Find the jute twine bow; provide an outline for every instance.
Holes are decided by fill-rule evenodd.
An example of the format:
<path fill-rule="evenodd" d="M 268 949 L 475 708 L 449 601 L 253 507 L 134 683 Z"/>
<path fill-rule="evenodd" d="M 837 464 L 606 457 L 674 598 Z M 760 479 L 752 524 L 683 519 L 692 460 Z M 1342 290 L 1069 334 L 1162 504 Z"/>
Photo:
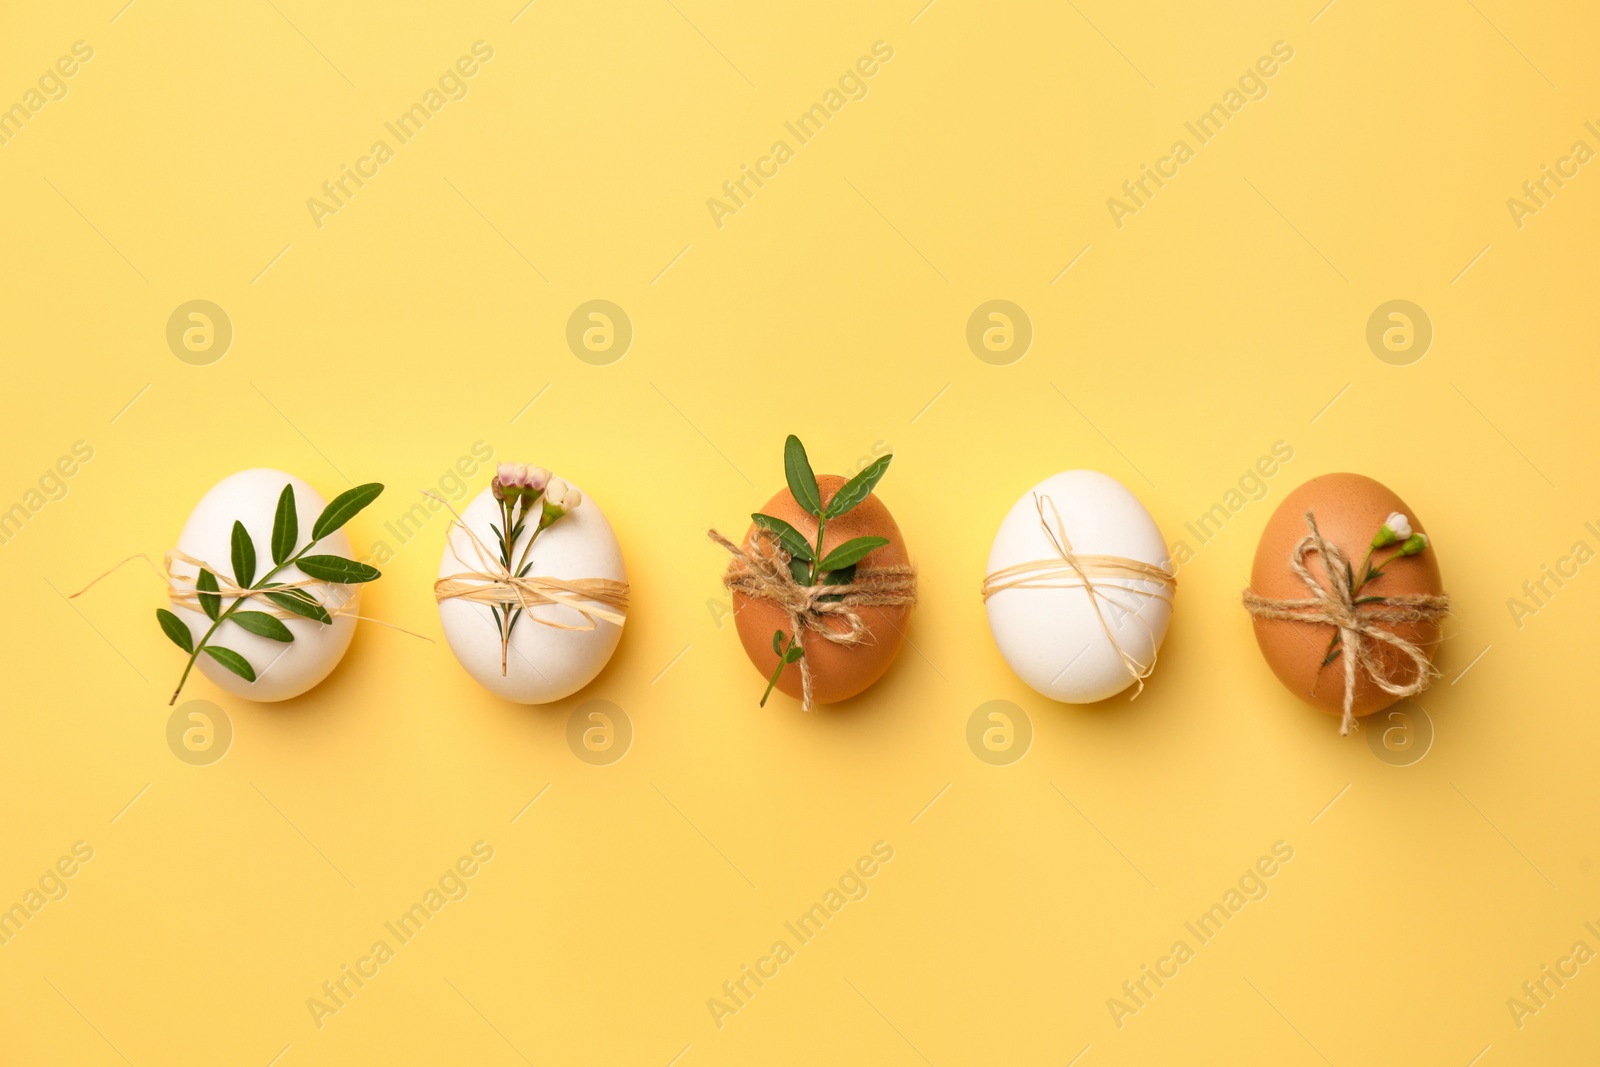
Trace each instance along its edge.
<path fill-rule="evenodd" d="M 1345 688 L 1340 733 L 1346 736 L 1355 725 L 1353 709 L 1358 665 L 1379 688 L 1398 698 L 1411 697 L 1425 690 L 1436 672 L 1422 647 L 1391 632 L 1382 625 L 1440 621 L 1449 611 L 1448 595 L 1409 594 L 1356 598 L 1350 588 L 1349 563 L 1338 547 L 1322 538 L 1312 512 L 1304 514 L 1309 531 L 1292 549 L 1288 564 L 1312 595 L 1297 599 L 1271 599 L 1247 589 L 1243 592 L 1243 607 L 1257 618 L 1331 625 L 1338 629 Z M 1416 671 L 1410 683 L 1396 682 L 1378 653 L 1385 644 L 1409 658 Z M 1312 552 L 1319 554 L 1328 580 L 1325 588 L 1313 575 L 1306 561 Z"/>
<path fill-rule="evenodd" d="M 530 613 L 525 617 L 540 625 L 567 631 L 588 631 L 596 629 L 598 620 L 621 626 L 625 623 L 629 599 L 629 587 L 626 582 L 597 578 L 564 579 L 539 575 L 516 576 L 465 522 L 448 502 L 430 493 L 424 493 L 445 504 L 453 516 L 450 532 L 458 528 L 466 534 L 476 559 L 477 569 L 440 577 L 434 584 L 435 600 L 460 599 L 497 608 L 513 604 L 524 612 L 533 607 L 554 604 L 571 609 L 584 620 L 582 624 L 570 624 Z M 509 632 L 502 632 L 503 670 L 505 647 L 509 640 Z"/>
<path fill-rule="evenodd" d="M 218 591 L 206 594 L 229 600 L 244 599 L 257 601 L 252 607 L 281 620 L 303 618 L 298 614 L 279 607 L 267 598 L 268 594 L 298 591 L 310 597 L 335 618 L 348 614 L 355 619 L 373 623 L 432 642 L 431 638 L 374 618 L 353 613 L 352 606 L 356 597 L 341 595 L 336 605 L 331 596 L 342 584 L 304 576 L 276 583 L 269 588 L 249 588 L 239 585 L 226 571 L 177 549 L 164 553 L 162 567 L 158 569 L 148 555 L 141 553 L 127 557 L 68 597 L 76 598 L 134 559 L 143 560 L 166 585 L 167 595 L 172 604 L 199 612 L 203 610 L 196 582 L 201 569 L 208 571 L 217 579 Z M 194 574 L 178 574 L 174 568 L 175 562 L 194 568 Z M 312 594 L 326 589 L 321 598 Z"/>
<path fill-rule="evenodd" d="M 916 574 L 913 566 L 903 565 L 857 569 L 850 584 L 809 586 L 796 581 L 790 569 L 790 556 L 767 530 L 757 529 L 750 537 L 748 553 L 712 529 L 707 536 L 733 556 L 722 580 L 728 591 L 770 601 L 782 609 L 788 617 L 795 642 L 803 650 L 807 630 L 836 645 L 852 649 L 868 642 L 874 636 L 858 610 L 865 607 L 899 607 L 916 603 Z M 803 655 L 799 661 L 802 683 L 802 706 L 805 711 L 813 707 L 813 676 L 809 656 Z"/>
<path fill-rule="evenodd" d="M 998 570 L 985 578 L 981 591 L 985 600 L 1007 589 L 1084 588 L 1106 638 L 1137 686 L 1128 699 L 1137 699 L 1156 664 L 1154 631 L 1139 613 L 1140 604 L 1120 601 L 1111 591 L 1172 604 L 1177 580 L 1170 570 L 1142 561 L 1113 555 L 1075 553 L 1055 503 L 1048 495 L 1034 494 L 1042 529 L 1057 554 L 1057 558 L 1019 563 Z M 1122 647 L 1102 608 L 1103 603 L 1129 615 L 1145 627 L 1151 638 L 1151 661 L 1145 665 Z M 1123 584 L 1118 579 L 1155 583 L 1155 589 Z"/>

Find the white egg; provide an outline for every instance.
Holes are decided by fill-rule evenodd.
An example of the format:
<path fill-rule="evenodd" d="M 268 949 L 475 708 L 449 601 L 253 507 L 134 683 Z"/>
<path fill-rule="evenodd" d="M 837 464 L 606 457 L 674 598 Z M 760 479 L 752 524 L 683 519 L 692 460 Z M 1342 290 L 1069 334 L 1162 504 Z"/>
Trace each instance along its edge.
<path fill-rule="evenodd" d="M 528 609 L 513 627 L 503 674 L 501 639 L 491 606 L 457 597 L 439 601 L 441 623 L 452 652 L 473 678 L 496 695 L 517 703 L 542 704 L 561 699 L 587 686 L 607 664 L 621 639 L 622 626 L 595 617 L 593 629 L 564 629 L 539 623 L 541 619 L 575 628 L 589 625 L 575 608 L 549 603 Z M 539 533 L 531 553 L 528 575 L 572 580 L 588 578 L 627 581 L 619 543 L 601 508 L 584 493 L 581 505 Z M 496 559 L 498 536 L 490 527 L 500 521 L 500 507 L 487 488 L 470 503 L 460 517 Z M 453 524 L 439 569 L 440 578 L 485 570 L 466 532 Z M 514 548 L 518 556 L 537 526 L 537 517 L 531 514 Z"/>
<path fill-rule="evenodd" d="M 281 701 L 305 693 L 326 678 L 343 657 L 354 634 L 360 586 L 320 585 L 309 589 L 335 617 L 331 625 L 293 615 L 282 620 L 296 639 L 285 644 L 246 631 L 232 621 L 223 622 L 208 642 L 241 654 L 256 673 L 256 682 L 248 682 L 202 652 L 195 662 L 200 672 L 222 690 L 253 701 Z M 255 548 L 257 580 L 272 569 L 271 540 L 278 499 L 286 484 L 293 485 L 299 532 L 296 552 L 307 545 L 314 523 L 327 503 L 306 481 L 282 471 L 260 468 L 234 473 L 209 490 L 193 510 L 179 538 L 177 548 L 222 577 L 233 578 L 231 546 L 234 521 L 242 522 Z M 171 609 L 187 624 L 196 644 L 213 623 L 201 610 L 173 604 Z M 354 558 L 347 534 L 341 529 L 318 542 L 317 553 Z M 172 568 L 178 585 L 192 587 L 198 568 L 175 560 Z M 289 566 L 272 580 L 293 581 L 306 577 L 297 567 Z M 258 600 L 239 610 L 277 610 Z M 224 610 L 234 601 L 224 597 L 221 605 Z"/>
<path fill-rule="evenodd" d="M 1008 666 L 1028 685 L 1048 698 L 1069 703 L 1090 703 L 1111 697 L 1134 684 L 1135 678 L 1111 639 L 1140 666 L 1153 665 L 1171 615 L 1171 588 L 1156 580 L 1120 576 L 1094 577 L 1095 585 L 1112 601 L 1100 600 L 1098 617 L 1090 593 L 1079 584 L 1068 588 L 1007 588 L 994 593 L 985 603 L 992 636 Z M 1048 498 L 1055 506 L 1044 511 L 1052 526 L 1057 512 L 1074 554 L 1120 557 L 1170 569 L 1169 554 L 1159 528 L 1141 502 L 1118 480 L 1095 470 L 1074 470 L 1054 475 L 1035 486 L 1014 505 L 1000 525 L 988 561 L 988 575 L 1026 563 L 1052 561 L 1059 564 L 1062 558 L 1044 529 L 1035 498 Z M 1166 596 L 1147 596 L 1133 590 Z"/>

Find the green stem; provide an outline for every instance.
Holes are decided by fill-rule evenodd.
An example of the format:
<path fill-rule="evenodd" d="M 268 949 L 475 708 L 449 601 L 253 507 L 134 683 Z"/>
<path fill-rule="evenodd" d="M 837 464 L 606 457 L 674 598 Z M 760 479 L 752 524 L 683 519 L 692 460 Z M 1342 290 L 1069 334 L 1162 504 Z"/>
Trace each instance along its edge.
<path fill-rule="evenodd" d="M 786 653 L 794 648 L 798 633 L 791 635 L 788 647 L 779 653 L 779 662 L 759 703 L 758 707 L 763 707 L 770 696 L 782 671 L 787 664 Z"/>
<path fill-rule="evenodd" d="M 822 558 L 822 546 L 824 537 L 826 520 L 825 514 L 819 514 L 817 539 L 810 571 L 808 584 L 815 585 L 820 575 L 819 569 Z"/>
<path fill-rule="evenodd" d="M 818 524 L 818 532 L 809 574 L 808 585 L 816 585 L 820 574 L 819 568 L 822 557 L 822 547 L 825 531 L 826 519 L 824 514 L 817 514 Z M 787 663 L 786 654 L 795 647 L 798 637 L 798 632 L 790 635 L 788 646 L 779 653 L 779 662 L 758 705 L 763 708 Z"/>
<path fill-rule="evenodd" d="M 218 616 L 196 645 L 191 653 L 179 682 L 169 702 L 169 707 L 175 703 L 199 655 L 220 625 L 250 598 L 242 595 L 235 598 L 234 602 Z M 288 560 L 278 565 L 261 577 L 260 581 L 246 588 L 253 589 L 260 589 L 274 576 L 285 568 L 295 563 L 313 545 L 309 543 Z"/>

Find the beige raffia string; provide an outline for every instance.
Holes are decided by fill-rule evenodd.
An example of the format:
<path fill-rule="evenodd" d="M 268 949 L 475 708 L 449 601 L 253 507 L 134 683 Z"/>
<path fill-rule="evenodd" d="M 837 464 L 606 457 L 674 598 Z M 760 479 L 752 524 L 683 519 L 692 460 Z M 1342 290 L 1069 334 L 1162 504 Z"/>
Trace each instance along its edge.
<path fill-rule="evenodd" d="M 1312 512 L 1304 514 L 1309 531 L 1295 546 L 1287 562 L 1312 595 L 1296 599 L 1271 599 L 1247 589 L 1243 591 L 1243 606 L 1256 618 L 1332 625 L 1338 629 L 1345 687 L 1340 735 L 1347 735 L 1354 726 L 1353 704 L 1359 667 L 1385 692 L 1402 699 L 1422 692 L 1437 673 L 1423 648 L 1391 632 L 1381 624 L 1437 622 L 1450 612 L 1448 595 L 1408 594 L 1358 600 L 1350 588 L 1348 561 L 1339 548 L 1321 536 Z M 1410 683 L 1395 682 L 1378 654 L 1382 643 L 1409 657 L 1416 675 Z M 1305 560 L 1313 552 L 1320 555 L 1327 578 L 1326 588 L 1312 573 Z"/>
<path fill-rule="evenodd" d="M 432 639 L 386 622 L 354 613 L 351 608 L 355 598 L 348 595 L 331 608 L 325 592 L 321 601 L 313 595 L 314 591 L 329 590 L 339 584 L 304 576 L 286 580 L 269 588 L 249 588 L 241 586 L 221 569 L 174 548 L 164 554 L 162 568 L 157 568 L 147 554 L 140 553 L 127 557 L 67 598 L 76 598 L 134 559 L 143 560 L 166 585 L 167 596 L 173 605 L 196 611 L 203 611 L 195 581 L 200 570 L 210 571 L 217 581 L 218 589 L 214 595 L 228 600 L 243 599 L 257 600 L 254 608 L 281 620 L 304 618 L 298 614 L 279 607 L 266 598 L 267 594 L 296 590 L 310 596 L 334 618 L 346 615 L 361 621 L 371 622 L 433 643 Z M 179 575 L 173 567 L 175 562 L 194 568 L 194 575 Z"/>
<path fill-rule="evenodd" d="M 899 607 L 916 603 L 916 572 L 910 564 L 857 569 L 851 583 L 838 585 L 805 585 L 795 580 L 790 568 L 790 556 L 768 530 L 758 528 L 751 534 L 748 551 L 744 551 L 714 530 L 708 531 L 708 537 L 733 555 L 722 582 L 729 591 L 773 602 L 788 616 L 795 644 L 803 650 L 806 630 L 847 649 L 867 643 L 874 636 L 858 610 L 865 607 Z M 802 706 L 805 711 L 813 707 L 813 677 L 808 656 L 802 655 L 799 661 L 802 683 Z M 844 630 L 828 625 L 829 620 L 844 624 Z"/>
<path fill-rule="evenodd" d="M 1007 589 L 1084 588 L 1109 643 L 1137 685 L 1129 700 L 1138 698 L 1157 663 L 1154 632 L 1139 612 L 1139 605 L 1121 602 L 1110 591 L 1172 604 L 1177 580 L 1171 570 L 1142 561 L 1114 555 L 1075 553 L 1056 505 L 1048 495 L 1034 494 L 1042 529 L 1057 554 L 1057 558 L 1019 563 L 998 570 L 985 578 L 981 590 L 984 601 Z M 1151 661 L 1144 665 L 1122 647 L 1101 606 L 1103 602 L 1135 618 L 1151 634 Z M 1139 581 L 1156 584 L 1156 589 L 1124 584 L 1120 581 Z"/>
<path fill-rule="evenodd" d="M 425 490 L 424 494 L 442 502 L 454 517 L 446 540 L 457 527 L 466 534 L 479 568 L 441 577 L 434 583 L 435 600 L 460 599 L 489 606 L 493 610 L 513 604 L 526 613 L 525 617 L 542 626 L 569 631 L 594 631 L 598 620 L 623 626 L 629 601 L 629 587 L 626 582 L 597 578 L 562 579 L 548 576 L 516 576 L 461 518 L 449 502 Z M 571 625 L 526 611 L 531 608 L 549 604 L 560 605 L 576 612 L 585 622 Z M 510 631 L 502 629 L 502 672 Z"/>

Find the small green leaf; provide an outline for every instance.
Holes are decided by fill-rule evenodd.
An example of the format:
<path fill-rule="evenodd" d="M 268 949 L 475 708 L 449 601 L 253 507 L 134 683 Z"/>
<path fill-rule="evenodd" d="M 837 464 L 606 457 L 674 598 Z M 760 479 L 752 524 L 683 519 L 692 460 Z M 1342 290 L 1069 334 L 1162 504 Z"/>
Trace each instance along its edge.
<path fill-rule="evenodd" d="M 821 575 L 821 585 L 849 585 L 855 580 L 856 565 L 852 564 L 833 571 L 825 572 Z"/>
<path fill-rule="evenodd" d="M 890 543 L 888 538 L 869 536 L 851 539 L 830 552 L 819 566 L 823 572 L 836 570 L 855 563 L 877 549 Z"/>
<path fill-rule="evenodd" d="M 315 522 L 312 533 L 312 542 L 320 540 L 340 528 L 381 494 L 384 487 L 378 483 L 367 483 L 355 487 L 341 494 L 329 503 Z"/>
<path fill-rule="evenodd" d="M 332 618 L 322 605 L 296 595 L 297 589 L 288 591 L 265 594 L 266 598 L 272 603 L 283 609 L 324 624 L 332 624 Z"/>
<path fill-rule="evenodd" d="M 248 662 L 238 653 L 226 648 L 214 645 L 207 645 L 202 649 L 215 660 L 232 672 L 250 682 L 254 682 L 256 678 L 255 672 Z"/>
<path fill-rule="evenodd" d="M 783 546 L 792 556 L 810 562 L 813 558 L 813 552 L 804 535 L 784 520 L 760 513 L 754 513 L 751 517 L 755 524 L 772 532 L 778 537 Z"/>
<path fill-rule="evenodd" d="M 214 621 L 218 618 L 220 611 L 221 598 L 216 594 L 219 588 L 215 575 L 208 570 L 202 568 L 197 576 L 196 585 L 199 603 L 206 615 Z"/>
<path fill-rule="evenodd" d="M 851 584 L 855 579 L 856 565 L 851 565 L 834 571 L 822 573 L 819 584 L 825 586 L 842 586 Z M 818 597 L 819 601 L 828 602 L 842 602 L 846 597 L 841 594 L 824 594 Z"/>
<path fill-rule="evenodd" d="M 349 584 L 371 582 L 381 577 L 381 572 L 369 565 L 334 555 L 301 556 L 296 565 L 310 577 L 324 581 Z"/>
<path fill-rule="evenodd" d="M 795 500 L 809 513 L 820 516 L 822 512 L 820 493 L 816 480 L 803 445 L 796 436 L 791 434 L 787 438 L 785 448 L 785 470 L 788 487 Z"/>
<path fill-rule="evenodd" d="M 292 485 L 286 484 L 278 500 L 271 540 L 271 555 L 275 565 L 282 565 L 293 553 L 298 537 L 298 520 L 294 493 Z"/>
<path fill-rule="evenodd" d="M 772 640 L 772 644 L 774 652 L 780 655 L 782 654 L 782 644 L 784 636 L 784 632 L 780 629 L 774 632 Z M 184 633 L 187 634 L 186 628 Z"/>
<path fill-rule="evenodd" d="M 826 518 L 832 519 L 842 515 L 853 509 L 865 500 L 885 474 L 893 457 L 892 452 L 874 461 L 849 480 L 834 495 L 826 508 Z"/>
<path fill-rule="evenodd" d="M 173 613 L 165 609 L 157 609 L 158 620 L 165 634 L 186 653 L 193 653 L 192 636 L 188 626 L 184 623 Z"/>
<path fill-rule="evenodd" d="M 792 577 L 797 584 L 808 585 L 811 579 L 809 564 L 803 560 L 796 557 L 790 559 L 789 565 Z"/>
<path fill-rule="evenodd" d="M 797 644 L 792 647 L 784 654 L 783 661 L 786 664 L 794 663 L 802 658 L 804 654 L 803 648 Z"/>
<path fill-rule="evenodd" d="M 248 632 L 279 642 L 292 642 L 295 638 L 282 621 L 267 613 L 252 611 L 235 611 L 229 618 Z"/>
<path fill-rule="evenodd" d="M 256 563 L 253 543 L 248 532 L 240 521 L 236 520 L 233 526 L 231 551 L 232 557 L 232 564 L 235 580 L 241 587 L 248 588 L 253 581 Z"/>

